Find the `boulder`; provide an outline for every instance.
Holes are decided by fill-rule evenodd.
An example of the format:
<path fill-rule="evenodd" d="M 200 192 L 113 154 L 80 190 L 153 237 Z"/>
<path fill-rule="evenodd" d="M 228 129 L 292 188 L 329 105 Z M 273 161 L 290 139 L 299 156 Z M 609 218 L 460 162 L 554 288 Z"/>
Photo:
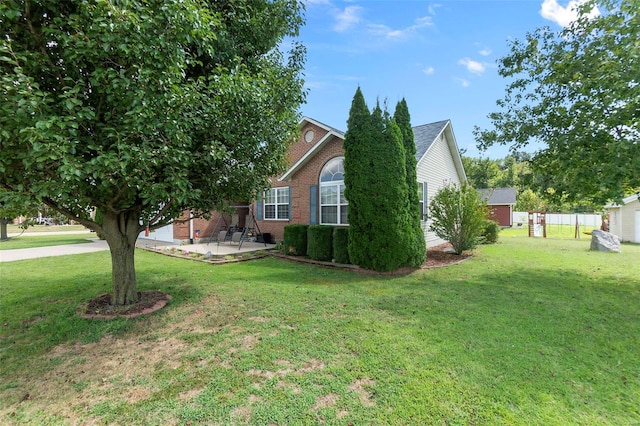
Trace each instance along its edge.
<path fill-rule="evenodd" d="M 620 252 L 621 246 L 621 241 L 620 237 L 608 232 L 600 230 L 593 230 L 591 235 L 592 235 L 590 250 L 592 251 L 615 252 Z"/>

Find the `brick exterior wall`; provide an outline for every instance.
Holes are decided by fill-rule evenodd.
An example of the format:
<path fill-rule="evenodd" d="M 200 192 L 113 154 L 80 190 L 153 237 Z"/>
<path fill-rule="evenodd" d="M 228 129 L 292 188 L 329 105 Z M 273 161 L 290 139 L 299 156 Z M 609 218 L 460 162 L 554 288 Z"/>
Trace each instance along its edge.
<path fill-rule="evenodd" d="M 499 223 L 499 225 L 504 227 L 508 227 L 512 226 L 512 210 L 509 205 L 494 205 L 489 207 L 490 213 L 489 218 Z"/>
<path fill-rule="evenodd" d="M 224 220 L 220 220 L 222 213 L 215 211 L 211 211 L 211 219 L 207 220 L 203 218 L 194 218 L 193 221 L 194 238 L 198 238 L 195 235 L 196 231 L 199 230 L 199 239 L 208 239 L 212 236 L 216 238 L 219 232 L 225 225 L 229 226 L 233 225 L 244 228 L 249 210 L 248 208 L 239 208 L 231 215 L 225 215 Z M 174 240 L 188 241 L 191 238 L 190 233 L 189 212 L 186 210 L 178 220 L 185 220 L 184 222 L 178 223 L 174 223 L 173 228 L 174 236 Z M 239 203 L 235 205 L 248 205 L 248 203 Z"/>
<path fill-rule="evenodd" d="M 283 240 L 285 226 L 291 224 L 308 224 L 310 220 L 310 185 L 319 185 L 319 178 L 323 167 L 330 159 L 344 155 L 343 139 L 333 137 L 303 166 L 292 176 L 291 181 L 280 182 L 276 177 L 271 180 L 273 187 L 290 187 L 291 207 L 291 220 L 258 220 L 257 224 L 261 232 L 271 234 L 272 239 Z M 328 133 L 328 131 L 311 123 L 307 123 L 302 129 L 299 139 L 291 145 L 289 158 L 290 166 L 294 164 Z M 305 134 L 310 130 L 314 131 L 314 139 L 310 142 L 305 142 Z M 316 204 L 318 211 L 319 209 L 319 199 Z M 319 218 L 319 210 L 315 217 Z"/>
<path fill-rule="evenodd" d="M 309 223 L 310 217 L 309 210 L 310 206 L 309 193 L 311 185 L 318 185 L 320 172 L 327 161 L 337 156 L 343 156 L 342 139 L 333 137 L 320 151 L 315 153 L 311 159 L 293 176 L 290 182 L 282 182 L 278 181 L 279 176 L 271 178 L 272 187 L 285 187 L 290 186 L 291 208 L 291 220 L 257 220 L 257 226 L 261 233 L 270 233 L 273 240 L 283 240 L 285 225 L 296 223 Z M 299 139 L 290 146 L 288 154 L 288 168 L 298 161 L 322 139 L 328 133 L 327 129 L 307 121 L 301 130 Z M 193 219 L 193 231 L 200 229 L 200 239 L 208 238 L 213 235 L 215 239 L 224 222 L 219 220 L 220 212 L 213 211 L 210 221 L 203 219 Z M 174 223 L 174 240 L 188 241 L 190 237 L 189 232 L 189 220 L 185 223 Z M 248 209 L 240 209 L 234 217 L 225 216 L 226 223 L 244 228 L 247 221 Z M 313 138 L 308 142 L 304 139 L 309 131 L 313 131 Z M 257 203 L 253 202 L 255 219 L 261 216 L 257 213 Z M 189 213 L 185 212 L 180 219 L 188 219 Z M 247 205 L 250 203 L 239 203 L 236 205 Z"/>

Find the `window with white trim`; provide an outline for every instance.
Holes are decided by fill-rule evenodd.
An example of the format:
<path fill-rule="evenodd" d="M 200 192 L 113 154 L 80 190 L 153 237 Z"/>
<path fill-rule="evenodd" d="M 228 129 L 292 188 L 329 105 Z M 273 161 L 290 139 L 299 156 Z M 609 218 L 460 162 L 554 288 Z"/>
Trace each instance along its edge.
<path fill-rule="evenodd" d="M 279 187 L 277 188 L 272 188 L 264 193 L 264 219 L 279 220 L 289 220 L 289 205 L 290 207 L 289 198 L 290 196 L 289 191 L 290 187 Z"/>
<path fill-rule="evenodd" d="M 421 215 L 421 220 L 426 220 L 427 210 L 427 195 L 428 197 L 427 188 L 427 182 L 418 182 L 418 196 Z"/>
<path fill-rule="evenodd" d="M 320 224 L 343 225 L 348 224 L 348 202 L 344 195 L 344 157 L 337 157 L 328 161 L 323 168 L 320 177 Z"/>

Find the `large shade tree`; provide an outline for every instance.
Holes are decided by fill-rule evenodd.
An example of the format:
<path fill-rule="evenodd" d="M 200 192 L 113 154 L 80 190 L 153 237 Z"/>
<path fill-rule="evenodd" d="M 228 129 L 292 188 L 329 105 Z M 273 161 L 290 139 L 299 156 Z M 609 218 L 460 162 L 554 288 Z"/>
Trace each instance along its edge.
<path fill-rule="evenodd" d="M 250 199 L 267 185 L 267 178 L 282 168 L 288 144 L 297 128 L 298 106 L 305 100 L 301 75 L 304 59 L 304 47 L 294 40 L 303 21 L 302 5 L 294 0 L 231 0 L 73 1 L 25 0 L 3 2 L 0 6 L 0 183 L 8 190 L 29 195 L 104 236 L 110 246 L 112 261 L 112 304 L 129 304 L 137 301 L 134 253 L 136 239 L 145 226 L 154 229 L 169 224 L 187 208 L 197 217 L 225 204 L 226 200 Z M 94 208 L 101 220 L 92 220 Z"/>
<path fill-rule="evenodd" d="M 637 42 L 640 31 L 640 0 L 604 0 L 583 2 L 579 8 L 578 18 L 569 26 L 558 32 L 543 27 L 527 35 L 525 40 L 516 40 L 511 43 L 511 53 L 499 60 L 499 74 L 512 80 L 507 86 L 505 97 L 498 101 L 499 111 L 489 115 L 494 128 L 486 130 L 475 129 L 475 134 L 480 146 L 484 148 L 496 143 L 509 144 L 516 150 L 533 141 L 541 142 L 544 146 L 531 162 L 536 171 L 552 178 L 549 183 L 549 193 L 563 200 L 587 199 L 600 204 L 612 199 L 618 200 L 631 190 L 640 186 L 640 47 Z M 601 13 L 594 18 L 592 12 L 597 5 Z"/>

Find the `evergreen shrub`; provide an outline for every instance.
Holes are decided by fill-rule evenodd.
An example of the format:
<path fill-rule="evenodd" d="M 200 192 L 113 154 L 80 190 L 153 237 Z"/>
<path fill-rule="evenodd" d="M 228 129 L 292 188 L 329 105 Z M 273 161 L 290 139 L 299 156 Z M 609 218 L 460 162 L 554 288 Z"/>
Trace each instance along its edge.
<path fill-rule="evenodd" d="M 333 228 L 325 225 L 311 225 L 308 227 L 307 238 L 307 255 L 310 259 L 322 261 L 331 261 L 333 258 Z"/>
<path fill-rule="evenodd" d="M 336 263 L 345 264 L 349 264 L 350 262 L 348 248 L 349 228 L 345 227 L 334 227 L 333 230 L 333 259 Z"/>
<path fill-rule="evenodd" d="M 307 230 L 310 225 L 302 224 L 292 224 L 284 227 L 284 253 L 289 255 L 300 256 L 305 256 L 307 253 Z"/>
<path fill-rule="evenodd" d="M 493 244 L 497 242 L 500 228 L 499 224 L 495 221 L 491 220 L 487 220 L 484 226 L 484 230 L 482 236 L 482 244 Z"/>

